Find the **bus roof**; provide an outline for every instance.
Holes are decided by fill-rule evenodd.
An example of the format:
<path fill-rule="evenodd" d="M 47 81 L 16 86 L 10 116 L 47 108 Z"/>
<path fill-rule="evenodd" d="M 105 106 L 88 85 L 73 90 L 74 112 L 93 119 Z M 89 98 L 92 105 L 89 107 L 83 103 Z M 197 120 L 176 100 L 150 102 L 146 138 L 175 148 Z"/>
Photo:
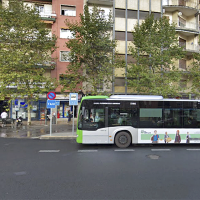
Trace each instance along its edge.
<path fill-rule="evenodd" d="M 149 95 L 112 95 L 111 94 L 110 99 L 117 99 L 124 100 L 122 99 L 127 100 L 162 100 L 163 98 L 163 96 Z"/>
<path fill-rule="evenodd" d="M 164 99 L 163 96 L 155 95 L 111 95 L 110 97 L 108 96 L 99 95 L 95 96 L 87 96 L 83 97 L 81 101 L 83 100 L 92 99 L 98 99 L 115 100 L 123 100 L 127 101 L 130 100 L 141 101 L 139 100 L 144 101 L 193 101 L 200 102 L 200 100 L 198 99 L 194 100 L 193 98 L 193 100 L 189 99 Z"/>

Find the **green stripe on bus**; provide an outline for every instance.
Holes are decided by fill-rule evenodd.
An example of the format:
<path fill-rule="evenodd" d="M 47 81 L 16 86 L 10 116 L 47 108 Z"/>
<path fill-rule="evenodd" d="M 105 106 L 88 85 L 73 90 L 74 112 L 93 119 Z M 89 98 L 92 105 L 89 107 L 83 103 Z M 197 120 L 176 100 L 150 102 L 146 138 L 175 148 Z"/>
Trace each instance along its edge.
<path fill-rule="evenodd" d="M 110 97 L 106 96 L 100 95 L 98 96 L 84 96 L 81 101 L 88 99 L 106 99 Z"/>
<path fill-rule="evenodd" d="M 78 130 L 77 128 L 77 138 L 76 139 L 77 143 L 82 143 L 83 131 L 82 130 Z"/>

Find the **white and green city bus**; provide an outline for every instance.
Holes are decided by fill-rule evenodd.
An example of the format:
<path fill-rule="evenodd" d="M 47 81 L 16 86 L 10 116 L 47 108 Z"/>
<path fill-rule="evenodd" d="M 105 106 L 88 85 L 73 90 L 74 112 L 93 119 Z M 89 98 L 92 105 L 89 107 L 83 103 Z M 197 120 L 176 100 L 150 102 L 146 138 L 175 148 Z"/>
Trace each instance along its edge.
<path fill-rule="evenodd" d="M 83 97 L 80 106 L 77 125 L 77 142 L 85 144 L 115 144 L 121 148 L 127 148 L 130 144 L 149 143 L 200 143 L 200 100 L 169 99 L 165 99 L 161 96 L 137 95 L 114 95 L 110 96 L 89 96 Z M 156 142 L 152 139 L 155 134 L 156 136 Z M 178 141 L 176 140 L 177 136 L 180 137 Z"/>

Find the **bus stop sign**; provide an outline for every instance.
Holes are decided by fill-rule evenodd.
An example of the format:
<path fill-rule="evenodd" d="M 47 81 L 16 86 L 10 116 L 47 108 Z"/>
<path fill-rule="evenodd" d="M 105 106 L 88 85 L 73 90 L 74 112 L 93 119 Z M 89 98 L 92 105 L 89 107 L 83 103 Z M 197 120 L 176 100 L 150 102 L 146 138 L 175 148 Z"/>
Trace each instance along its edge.
<path fill-rule="evenodd" d="M 78 105 L 78 93 L 70 93 L 69 100 L 69 105 Z"/>

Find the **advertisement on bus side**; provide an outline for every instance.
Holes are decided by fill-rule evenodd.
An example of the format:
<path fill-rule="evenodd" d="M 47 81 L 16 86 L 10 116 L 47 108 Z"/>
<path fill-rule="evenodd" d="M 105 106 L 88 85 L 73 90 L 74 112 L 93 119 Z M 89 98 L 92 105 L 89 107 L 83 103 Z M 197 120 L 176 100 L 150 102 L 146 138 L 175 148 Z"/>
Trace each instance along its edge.
<path fill-rule="evenodd" d="M 138 143 L 200 143 L 200 130 L 198 129 L 138 129 Z"/>

